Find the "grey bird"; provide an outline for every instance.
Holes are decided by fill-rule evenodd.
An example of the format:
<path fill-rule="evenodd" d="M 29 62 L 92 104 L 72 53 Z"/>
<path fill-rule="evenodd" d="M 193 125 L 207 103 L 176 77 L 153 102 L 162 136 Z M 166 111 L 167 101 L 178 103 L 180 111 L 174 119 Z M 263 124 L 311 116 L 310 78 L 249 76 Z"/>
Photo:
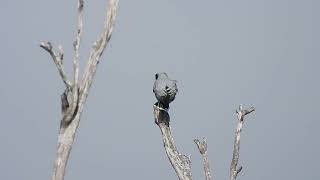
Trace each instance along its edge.
<path fill-rule="evenodd" d="M 158 105 L 166 110 L 170 109 L 169 108 L 169 104 L 174 100 L 176 95 L 178 91 L 177 84 L 176 86 L 177 81 L 175 80 L 171 80 L 166 73 L 162 72 L 160 73 L 156 73 L 155 76 L 155 80 L 153 88 L 153 91 L 158 101 Z"/>

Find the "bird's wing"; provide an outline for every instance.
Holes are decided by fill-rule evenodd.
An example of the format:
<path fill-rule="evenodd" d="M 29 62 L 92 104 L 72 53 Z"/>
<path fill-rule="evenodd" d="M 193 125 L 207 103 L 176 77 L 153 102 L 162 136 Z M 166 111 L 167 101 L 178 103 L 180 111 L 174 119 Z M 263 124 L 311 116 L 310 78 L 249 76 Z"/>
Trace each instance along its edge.
<path fill-rule="evenodd" d="M 153 92 L 157 95 L 161 96 L 165 96 L 166 94 L 166 92 L 164 88 L 161 87 L 165 84 L 161 81 L 159 80 L 157 80 L 154 84 L 153 88 Z"/>
<path fill-rule="evenodd" d="M 166 93 L 171 96 L 175 96 L 175 95 L 178 91 L 176 83 L 176 81 L 172 80 L 171 80 L 167 82 L 166 89 Z"/>
<path fill-rule="evenodd" d="M 177 85 L 177 81 L 175 80 L 171 80 L 170 83 L 171 87 L 177 92 L 178 90 Z"/>
<path fill-rule="evenodd" d="M 176 92 L 178 92 L 177 83 L 177 81 L 175 80 L 173 80 L 174 88 Z"/>
<path fill-rule="evenodd" d="M 162 88 L 158 88 L 160 89 L 155 89 L 157 95 L 162 96 L 166 96 L 167 94 L 166 90 Z"/>

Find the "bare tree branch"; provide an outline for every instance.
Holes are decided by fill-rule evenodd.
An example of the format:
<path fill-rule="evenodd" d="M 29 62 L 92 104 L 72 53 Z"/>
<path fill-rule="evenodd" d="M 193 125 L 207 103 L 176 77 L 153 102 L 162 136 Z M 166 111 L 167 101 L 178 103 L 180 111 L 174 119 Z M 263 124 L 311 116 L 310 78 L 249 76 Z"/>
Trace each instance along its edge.
<path fill-rule="evenodd" d="M 73 60 L 74 76 L 74 86 L 77 86 L 79 78 L 78 79 L 79 73 L 79 51 L 81 39 L 82 32 L 83 26 L 83 11 L 84 1 L 82 0 L 78 0 L 78 23 L 77 28 L 76 35 L 73 46 L 74 46 L 74 56 Z"/>
<path fill-rule="evenodd" d="M 63 64 L 63 56 L 64 54 L 61 46 L 59 46 L 59 52 L 57 55 L 54 51 L 51 43 L 49 42 L 41 42 L 40 45 L 40 47 L 47 51 L 51 56 L 56 66 L 63 81 L 67 88 L 70 88 L 71 86 L 71 82 L 68 80 L 67 75 L 64 69 Z"/>
<path fill-rule="evenodd" d="M 209 162 L 207 152 L 207 141 L 205 137 L 204 136 L 203 141 L 201 141 L 198 139 L 194 139 L 194 141 L 196 144 L 199 150 L 199 151 L 203 158 L 203 163 L 204 169 L 206 180 L 210 180 L 212 179 L 210 171 Z"/>
<path fill-rule="evenodd" d="M 90 53 L 87 65 L 87 69 L 84 73 L 84 77 L 83 82 L 79 86 L 79 51 L 83 25 L 83 12 L 84 0 L 78 0 L 78 21 L 75 39 L 73 45 L 74 49 L 73 68 L 74 71 L 73 82 L 69 81 L 63 67 L 63 50 L 59 46 L 59 53 L 57 54 L 52 50 L 52 46 L 50 42 L 43 42 L 39 45 L 50 54 L 57 67 L 61 77 L 67 88 L 64 91 L 61 96 L 62 118 L 60 125 L 60 129 L 58 139 L 56 160 L 55 158 L 52 180 L 63 180 L 68 159 L 71 151 L 75 136 L 76 131 L 79 125 L 81 116 L 90 86 L 91 86 L 98 62 L 110 39 L 113 30 L 118 1 L 119 0 L 110 0 L 107 10 L 103 31 L 101 36 L 95 43 Z"/>
<path fill-rule="evenodd" d="M 242 170 L 242 166 L 239 166 L 241 167 L 237 169 L 238 162 L 239 158 L 240 142 L 240 133 L 241 133 L 244 121 L 244 117 L 254 111 L 256 110 L 254 109 L 256 108 L 252 107 L 249 109 L 243 109 L 242 105 L 240 105 L 238 110 L 236 112 L 238 120 L 238 122 L 237 129 L 236 129 L 234 142 L 233 157 L 231 162 L 230 171 L 230 180 L 235 180 L 237 176 L 241 171 Z"/>
<path fill-rule="evenodd" d="M 90 86 L 91 86 L 96 70 L 97 66 L 99 62 L 99 59 L 103 53 L 105 48 L 107 45 L 111 37 L 111 35 L 113 31 L 118 3 L 118 0 L 110 0 L 109 3 L 103 30 L 101 35 L 100 36 L 97 41 L 95 41 L 92 47 L 84 74 L 82 84 L 80 88 L 81 95 L 80 99 L 80 103 L 82 103 L 87 98 Z"/>
<path fill-rule="evenodd" d="M 191 180 L 192 178 L 190 157 L 187 156 L 179 153 L 175 145 L 173 135 L 172 137 L 171 129 L 169 124 L 170 120 L 170 117 L 167 111 L 163 110 L 156 105 L 154 105 L 154 112 L 155 122 L 159 127 L 161 131 L 163 139 L 164 147 L 171 164 L 180 180 Z"/>
<path fill-rule="evenodd" d="M 77 27 L 76 36 L 73 44 L 74 48 L 74 52 L 73 65 L 74 72 L 72 94 L 72 105 L 71 112 L 68 114 L 72 115 L 75 111 L 77 106 L 79 95 L 78 83 L 79 79 L 79 51 L 81 40 L 83 25 L 83 13 L 84 1 L 82 0 L 78 0 L 78 23 Z M 68 117 L 67 120 L 70 120 L 71 117 Z"/>

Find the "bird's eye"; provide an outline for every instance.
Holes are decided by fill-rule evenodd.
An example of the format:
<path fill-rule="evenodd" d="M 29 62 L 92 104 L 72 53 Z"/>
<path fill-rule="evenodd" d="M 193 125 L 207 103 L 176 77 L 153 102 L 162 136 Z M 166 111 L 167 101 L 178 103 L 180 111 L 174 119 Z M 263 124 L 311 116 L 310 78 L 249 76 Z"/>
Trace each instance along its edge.
<path fill-rule="evenodd" d="M 157 81 L 158 77 L 158 73 L 155 74 L 155 78 Z"/>

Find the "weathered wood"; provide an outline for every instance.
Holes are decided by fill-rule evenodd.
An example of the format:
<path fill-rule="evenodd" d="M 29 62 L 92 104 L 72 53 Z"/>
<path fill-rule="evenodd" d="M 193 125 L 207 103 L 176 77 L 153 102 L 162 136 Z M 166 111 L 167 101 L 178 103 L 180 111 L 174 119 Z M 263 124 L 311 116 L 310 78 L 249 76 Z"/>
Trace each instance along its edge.
<path fill-rule="evenodd" d="M 39 45 L 50 54 L 66 87 L 65 90 L 61 96 L 62 116 L 58 138 L 56 158 L 54 164 L 52 180 L 63 180 L 65 175 L 66 167 L 75 137 L 76 132 L 80 122 L 80 118 L 94 77 L 99 60 L 109 41 L 114 27 L 116 12 L 118 4 L 118 0 L 109 0 L 103 30 L 99 38 L 94 44 L 89 57 L 82 81 L 79 83 L 79 50 L 83 26 L 83 16 L 84 0 L 78 0 L 78 21 L 75 39 L 73 44 L 74 48 L 73 69 L 74 72 L 73 77 L 73 81 L 69 80 L 63 66 L 63 53 L 62 48 L 59 48 L 59 53 L 54 53 L 51 42 L 43 42 Z"/>
<path fill-rule="evenodd" d="M 212 179 L 210 169 L 208 157 L 207 150 L 207 142 L 206 138 L 203 138 L 203 141 L 201 141 L 198 139 L 194 139 L 194 141 L 196 144 L 201 155 L 203 159 L 203 164 L 206 180 L 210 180 Z"/>
<path fill-rule="evenodd" d="M 154 105 L 154 111 L 155 123 L 159 126 L 163 139 L 164 147 L 167 155 L 171 164 L 180 180 L 192 180 L 191 165 L 190 157 L 187 156 L 179 153 L 174 142 L 174 139 L 171 132 L 170 123 L 170 117 L 167 111 L 164 110 L 160 108 L 156 105 Z"/>
<path fill-rule="evenodd" d="M 236 180 L 237 176 L 241 171 L 242 170 L 242 166 L 241 165 L 238 169 L 239 154 L 240 146 L 240 135 L 243 127 L 244 121 L 244 117 L 254 111 L 256 110 L 254 109 L 256 108 L 252 107 L 249 109 L 243 109 L 242 105 L 240 105 L 238 110 L 236 111 L 237 117 L 238 122 L 235 134 L 234 144 L 233 151 L 233 155 L 230 167 L 230 180 Z"/>

